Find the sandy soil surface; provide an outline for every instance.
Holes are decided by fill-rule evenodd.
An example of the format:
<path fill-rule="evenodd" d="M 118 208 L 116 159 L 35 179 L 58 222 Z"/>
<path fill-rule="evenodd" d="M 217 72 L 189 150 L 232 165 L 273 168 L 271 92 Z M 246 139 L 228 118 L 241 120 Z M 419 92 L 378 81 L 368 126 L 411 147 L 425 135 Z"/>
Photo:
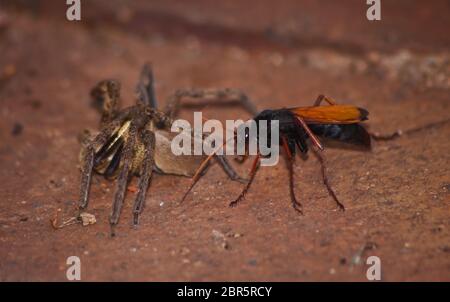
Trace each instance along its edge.
<path fill-rule="evenodd" d="M 382 22 L 367 22 L 365 1 L 268 1 L 102 1 L 83 1 L 81 22 L 66 21 L 64 1 L 2 1 L 0 15 L 0 280 L 66 280 L 66 258 L 73 255 L 81 258 L 83 280 L 269 280 L 284 281 L 339 280 L 366 280 L 366 258 L 374 254 L 382 260 L 382 280 L 450 280 L 450 200 L 449 149 L 450 123 L 443 123 L 388 142 L 375 142 L 371 153 L 331 146 L 325 150 L 332 185 L 348 211 L 339 212 L 321 182 L 320 167 L 312 154 L 307 160 L 298 159 L 295 171 L 297 195 L 304 204 L 305 216 L 299 216 L 289 204 L 288 173 L 282 160 L 278 166 L 262 168 L 244 202 L 235 208 L 228 208 L 228 202 L 241 191 L 242 185 L 229 181 L 219 166 L 212 167 L 184 203 L 177 203 L 191 181 L 183 177 L 154 175 L 148 192 L 147 205 L 137 229 L 131 227 L 131 206 L 134 196 L 129 191 L 115 239 L 110 238 L 108 220 L 115 184 L 97 176 L 93 180 L 89 212 L 96 216 L 97 223 L 86 227 L 74 225 L 58 230 L 53 229 L 50 222 L 59 208 L 63 218 L 74 216 L 79 188 L 78 135 L 82 129 L 98 127 L 99 115 L 90 105 L 89 90 L 99 79 L 116 78 L 123 83 L 123 106 L 133 104 L 133 89 L 143 62 L 152 61 L 155 70 L 157 95 L 160 103 L 178 87 L 236 87 L 247 92 L 260 109 L 310 105 L 318 94 L 326 94 L 341 102 L 356 104 L 370 111 L 369 130 L 385 134 L 400 129 L 409 129 L 449 119 L 450 60 L 448 35 L 450 6 L 449 1 L 382 1 Z M 207 117 L 223 119 L 250 118 L 239 108 L 207 107 L 204 112 Z M 236 168 L 242 173 L 248 171 L 250 162 Z"/>

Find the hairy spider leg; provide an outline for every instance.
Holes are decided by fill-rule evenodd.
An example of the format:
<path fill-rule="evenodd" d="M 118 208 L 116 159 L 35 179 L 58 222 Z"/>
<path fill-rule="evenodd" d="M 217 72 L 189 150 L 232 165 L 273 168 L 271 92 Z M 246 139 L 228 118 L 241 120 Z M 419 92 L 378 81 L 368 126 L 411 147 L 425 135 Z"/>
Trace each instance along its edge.
<path fill-rule="evenodd" d="M 181 106 L 182 100 L 184 106 L 205 106 L 211 104 L 222 105 L 228 105 L 239 104 L 254 117 L 258 112 L 256 107 L 246 94 L 239 90 L 235 89 L 180 89 L 168 98 L 163 112 L 172 118 L 174 118 Z M 191 98 L 190 102 L 187 101 Z"/>
<path fill-rule="evenodd" d="M 94 146 L 98 145 L 102 145 L 106 143 L 109 138 L 117 127 L 121 127 L 122 119 L 117 119 L 119 120 L 114 121 L 107 126 L 85 147 L 84 154 L 82 161 L 81 178 L 81 183 L 79 203 L 80 214 L 83 209 L 87 208 L 89 199 L 89 191 L 91 182 L 92 172 L 94 164 L 94 159 L 95 153 Z"/>
<path fill-rule="evenodd" d="M 136 88 L 137 102 L 155 109 L 157 109 L 157 103 L 155 91 L 154 86 L 154 77 L 151 64 L 147 62 L 143 67 L 140 76 L 139 81 Z"/>
<path fill-rule="evenodd" d="M 214 157 L 217 162 L 221 165 L 223 169 L 231 180 L 233 181 L 237 181 L 243 183 L 247 183 L 248 180 L 240 176 L 234 169 L 224 155 L 217 155 Z"/>
<path fill-rule="evenodd" d="M 111 236 L 115 236 L 114 229 L 115 225 L 118 223 L 120 215 L 124 200 L 133 158 L 133 153 L 136 140 L 137 128 L 136 124 L 132 121 L 129 131 L 128 135 L 128 139 L 126 140 L 122 158 L 123 162 L 118 178 L 117 183 L 117 187 L 112 206 L 112 209 L 110 217 Z"/>
<path fill-rule="evenodd" d="M 142 140 L 145 147 L 145 152 L 144 156 L 142 169 L 140 175 L 138 188 L 139 188 L 135 202 L 133 208 L 133 223 L 136 227 L 139 221 L 139 216 L 142 212 L 145 206 L 146 194 L 148 187 L 152 174 L 154 163 L 155 138 L 155 134 L 152 131 L 145 130 L 142 134 Z"/>
<path fill-rule="evenodd" d="M 121 86 L 119 81 L 113 80 L 104 80 L 100 82 L 92 89 L 90 94 L 93 100 L 94 107 L 95 107 L 100 111 L 101 115 L 101 127 L 105 126 L 115 118 L 118 112 L 120 97 L 120 90 Z"/>
<path fill-rule="evenodd" d="M 256 115 L 258 111 L 256 107 L 247 95 L 241 91 L 236 89 L 178 89 L 173 95 L 169 96 L 166 102 L 166 105 L 163 112 L 174 120 L 180 108 L 184 106 L 194 106 L 198 107 L 210 105 L 231 105 L 236 104 L 241 106 L 252 115 Z M 221 166 L 231 180 L 244 183 L 248 180 L 238 175 L 225 156 L 216 154 L 215 159 Z M 206 165 L 201 171 L 202 174 L 206 170 Z M 181 199 L 184 200 L 185 196 Z"/>

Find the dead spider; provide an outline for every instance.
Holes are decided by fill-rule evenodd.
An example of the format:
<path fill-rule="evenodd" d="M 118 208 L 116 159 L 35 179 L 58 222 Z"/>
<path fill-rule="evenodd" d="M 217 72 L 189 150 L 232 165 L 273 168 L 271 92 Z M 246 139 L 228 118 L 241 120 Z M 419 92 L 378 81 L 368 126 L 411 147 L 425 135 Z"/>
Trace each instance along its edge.
<path fill-rule="evenodd" d="M 112 80 L 101 81 L 92 89 L 91 94 L 95 105 L 101 112 L 101 119 L 100 132 L 94 136 L 86 132 L 82 140 L 81 163 L 81 186 L 79 202 L 80 212 L 88 207 L 90 184 L 93 170 L 108 179 L 117 179 L 117 187 L 112 206 L 112 211 L 110 216 L 111 234 L 114 235 L 114 226 L 118 223 L 126 192 L 128 182 L 133 175 L 139 176 L 138 189 L 133 208 L 133 223 L 137 226 L 139 217 L 145 206 L 146 193 L 153 171 L 165 174 L 171 174 L 192 177 L 203 160 L 205 156 L 176 156 L 170 151 L 171 139 L 177 134 L 170 131 L 173 120 L 184 99 L 184 105 L 202 106 L 212 103 L 239 104 L 252 114 L 256 114 L 256 110 L 245 94 L 237 90 L 225 89 L 197 90 L 198 89 L 179 90 L 169 97 L 163 110 L 158 111 L 154 90 L 152 69 L 147 63 L 142 70 L 139 82 L 136 89 L 137 98 L 136 105 L 119 110 L 120 90 L 119 82 Z M 231 180 L 246 182 L 233 169 L 224 156 L 214 156 Z"/>

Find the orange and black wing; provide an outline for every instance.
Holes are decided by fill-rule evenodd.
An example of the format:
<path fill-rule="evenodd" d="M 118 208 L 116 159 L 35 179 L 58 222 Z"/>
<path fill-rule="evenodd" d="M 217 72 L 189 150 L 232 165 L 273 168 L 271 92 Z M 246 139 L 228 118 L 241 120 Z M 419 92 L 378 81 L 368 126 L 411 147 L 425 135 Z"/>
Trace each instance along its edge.
<path fill-rule="evenodd" d="M 352 124 L 361 122 L 368 119 L 368 111 L 362 108 L 357 107 L 352 105 L 332 105 L 328 106 L 322 106 L 300 107 L 293 108 L 289 109 L 291 112 L 300 117 L 307 123 L 326 124 Z"/>

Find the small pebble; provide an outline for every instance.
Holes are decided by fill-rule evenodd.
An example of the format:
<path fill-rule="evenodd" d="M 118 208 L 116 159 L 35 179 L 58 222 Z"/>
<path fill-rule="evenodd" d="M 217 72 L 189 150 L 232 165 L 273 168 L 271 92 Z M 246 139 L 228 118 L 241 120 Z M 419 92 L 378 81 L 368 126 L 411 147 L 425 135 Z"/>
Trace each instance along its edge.
<path fill-rule="evenodd" d="M 19 135 L 23 132 L 23 128 L 24 128 L 22 124 L 19 123 L 15 123 L 13 126 L 12 131 L 11 129 L 11 133 L 13 136 L 17 136 Z"/>

